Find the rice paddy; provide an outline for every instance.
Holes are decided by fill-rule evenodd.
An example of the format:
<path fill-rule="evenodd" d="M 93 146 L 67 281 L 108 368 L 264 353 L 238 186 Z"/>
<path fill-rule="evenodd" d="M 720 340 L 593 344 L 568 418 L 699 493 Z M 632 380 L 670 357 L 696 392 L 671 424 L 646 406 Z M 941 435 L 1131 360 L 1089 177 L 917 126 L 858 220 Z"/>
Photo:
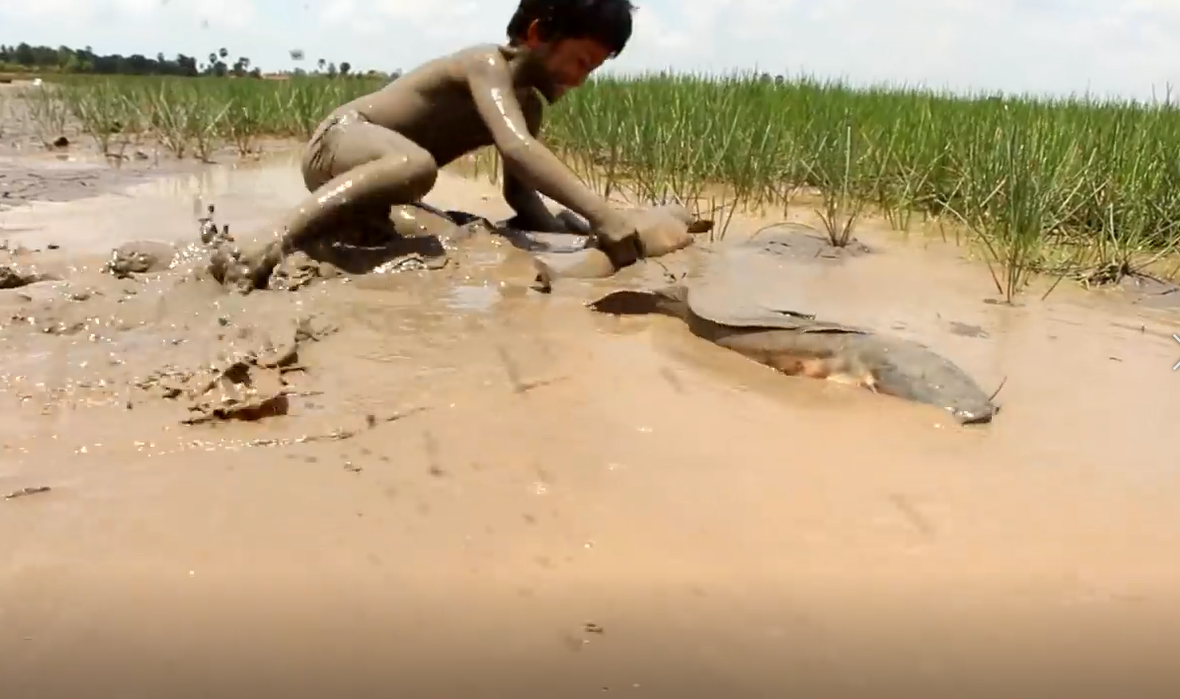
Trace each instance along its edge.
<path fill-rule="evenodd" d="M 784 214 L 793 206 L 815 207 L 834 246 L 847 244 L 865 213 L 879 214 L 900 231 L 921 220 L 963 232 L 989 263 L 999 292 L 1011 300 L 1037 273 L 1072 278 L 1089 285 L 1109 284 L 1169 261 L 1180 243 L 1180 115 L 1170 103 L 1097 102 L 1079 98 L 1052 101 L 1000 96 L 959 97 L 915 89 L 860 89 L 805 79 L 781 81 L 754 75 L 717 77 L 656 74 L 636 77 L 603 77 L 568 95 L 549 112 L 543 137 L 587 182 L 606 195 L 623 189 L 650 200 L 676 199 L 722 210 L 721 231 L 737 208 Z M 263 137 L 306 138 L 331 108 L 381 86 L 372 80 L 307 77 L 281 81 L 214 78 L 89 78 L 64 80 L 57 89 L 28 90 L 28 113 L 49 140 L 71 119 L 114 159 L 148 137 L 177 157 L 207 158 L 226 145 L 243 154 L 255 151 Z"/>

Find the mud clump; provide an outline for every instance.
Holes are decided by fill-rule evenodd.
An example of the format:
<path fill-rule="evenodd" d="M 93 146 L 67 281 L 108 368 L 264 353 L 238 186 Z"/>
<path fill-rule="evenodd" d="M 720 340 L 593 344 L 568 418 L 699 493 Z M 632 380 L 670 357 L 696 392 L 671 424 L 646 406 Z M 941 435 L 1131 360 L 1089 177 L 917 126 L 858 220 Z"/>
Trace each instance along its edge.
<path fill-rule="evenodd" d="M 54 280 L 57 278 L 30 271 L 24 271 L 10 265 L 0 265 L 0 290 L 21 288 L 42 281 Z"/>
<path fill-rule="evenodd" d="M 318 279 L 328 279 L 340 276 L 341 272 L 337 267 L 328 262 L 320 262 L 313 259 L 306 253 L 298 251 L 284 258 L 272 273 L 268 288 L 276 290 L 294 291 L 309 285 Z"/>
<path fill-rule="evenodd" d="M 212 369 L 204 376 L 198 374 L 190 377 L 187 393 L 190 401 L 189 411 L 194 414 L 184 420 L 184 424 L 197 424 L 217 420 L 242 420 L 251 421 L 286 414 L 288 410 L 288 387 L 283 375 L 286 367 L 268 366 L 259 357 L 249 356 L 230 361 L 220 368 Z"/>
<path fill-rule="evenodd" d="M 114 250 L 105 268 L 107 272 L 120 279 L 128 278 L 138 274 L 149 274 L 165 271 L 171 268 L 176 260 L 178 251 L 174 245 L 150 241 L 133 241 L 120 246 Z"/>
<path fill-rule="evenodd" d="M 255 276 L 247 254 L 228 242 L 215 245 L 207 267 L 208 274 L 219 283 L 239 293 L 249 293 L 257 289 L 295 291 L 321 279 L 332 279 L 347 275 L 382 274 L 402 272 L 444 269 L 451 261 L 436 239 L 398 239 L 379 247 L 362 247 L 336 242 L 322 244 L 284 254 L 271 271 Z M 269 249 L 263 255 L 280 256 Z"/>
<path fill-rule="evenodd" d="M 435 235 L 403 236 L 391 225 L 383 229 L 384 236 L 352 237 L 344 235 L 335 240 L 321 240 L 309 245 L 306 249 L 292 251 L 284 257 L 270 277 L 268 289 L 291 289 L 282 280 L 289 277 L 292 266 L 306 270 L 319 263 L 321 272 L 328 271 L 329 275 L 319 274 L 325 278 L 344 274 L 351 275 L 382 274 L 441 269 L 449 264 L 450 258 L 443 242 Z"/>
<path fill-rule="evenodd" d="M 306 317 L 298 320 L 282 333 L 277 342 L 267 335 L 257 348 L 238 349 L 232 347 L 208 365 L 192 369 L 184 369 L 168 366 L 154 372 L 134 384 L 141 390 L 167 400 L 181 400 L 187 404 L 188 414 L 181 422 L 189 425 L 231 420 L 253 421 L 286 414 L 289 406 L 288 397 L 293 392 L 286 378 L 289 373 L 306 371 L 299 359 L 300 344 L 318 340 L 336 331 L 331 324 L 317 323 L 314 318 Z"/>
<path fill-rule="evenodd" d="M 239 279 L 244 273 L 241 257 L 242 253 L 236 246 L 227 243 L 210 246 L 212 249 L 207 267 L 208 274 L 219 283 L 231 288 L 241 287 L 239 291 L 246 292 L 250 290 L 245 281 Z"/>

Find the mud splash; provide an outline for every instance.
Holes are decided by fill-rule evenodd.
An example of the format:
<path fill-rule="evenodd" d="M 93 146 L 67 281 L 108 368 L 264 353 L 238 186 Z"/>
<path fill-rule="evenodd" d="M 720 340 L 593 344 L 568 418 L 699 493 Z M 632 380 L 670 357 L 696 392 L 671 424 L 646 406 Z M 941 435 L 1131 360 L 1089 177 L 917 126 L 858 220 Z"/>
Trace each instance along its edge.
<path fill-rule="evenodd" d="M 1180 409 L 1174 315 L 1128 305 L 1126 298 L 1060 288 L 1044 302 L 1034 293 L 1016 308 L 985 303 L 992 289 L 986 273 L 943 246 L 900 245 L 883 230 L 859 233 L 872 253 L 794 265 L 780 280 L 810 313 L 891 331 L 930 345 L 1000 392 L 1005 418 L 982 431 L 958 429 L 940 411 L 845 387 L 786 377 L 697 339 L 673 319 L 597 317 L 581 304 L 616 287 L 658 285 L 666 270 L 642 263 L 609 280 L 567 280 L 547 296 L 533 293 L 530 253 L 496 237 L 476 235 L 455 244 L 444 269 L 317 279 L 292 291 L 235 296 L 200 274 L 193 198 L 199 195 L 239 232 L 282 211 L 303 189 L 291 170 L 257 167 L 142 188 L 126 195 L 0 212 L 17 245 L 0 263 L 57 277 L 0 292 L 0 493 L 51 489 L 0 503 L 1 694 L 11 696 L 232 694 L 250 680 L 260 692 L 326 692 L 347 677 L 353 696 L 387 696 L 390 689 L 473 692 L 453 667 L 475 672 L 479 684 L 579 696 L 636 687 L 661 697 L 703 690 L 740 695 L 792 691 L 823 696 L 952 695 L 971 685 L 992 687 L 997 695 L 1158 696 L 1174 693 L 1180 530 L 1174 514 L 1180 488 L 1168 427 Z M 443 177 L 432 204 L 506 219 L 496 192 L 478 183 Z M 174 246 L 176 257 L 121 276 L 110 272 L 111 251 L 135 240 Z M 711 253 L 702 244 L 662 260 L 674 276 L 691 270 Z M 767 222 L 740 220 L 729 235 L 752 232 Z"/>

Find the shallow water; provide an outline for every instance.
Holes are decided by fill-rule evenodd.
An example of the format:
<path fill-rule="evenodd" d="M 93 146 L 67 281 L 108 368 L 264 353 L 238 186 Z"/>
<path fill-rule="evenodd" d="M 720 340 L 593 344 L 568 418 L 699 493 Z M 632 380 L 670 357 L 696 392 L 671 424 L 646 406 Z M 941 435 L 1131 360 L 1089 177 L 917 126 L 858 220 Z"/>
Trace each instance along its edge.
<path fill-rule="evenodd" d="M 937 410 L 834 384 L 787 378 L 693 338 L 673 319 L 596 317 L 580 304 L 616 284 L 658 283 L 665 270 L 645 263 L 608 281 L 560 283 L 551 296 L 533 293 L 527 255 L 500 240 L 466 240 L 446 269 L 317 282 L 304 290 L 233 296 L 181 268 L 143 280 L 115 280 L 96 271 L 110 249 L 126 239 L 194 240 L 193 199 L 199 195 L 244 239 L 303 195 L 295 168 L 282 162 L 145 185 L 119 195 L 0 211 L 0 222 L 28 247 L 62 246 L 27 259 L 68 271 L 66 282 L 1 292 L 0 492 L 47 484 L 53 491 L 0 502 L 0 689 L 3 696 L 189 696 L 250 694 L 388 696 L 389 688 L 488 692 L 500 687 L 577 696 L 615 692 L 667 697 L 688 694 L 867 696 L 1175 696 L 1180 534 L 1180 481 L 1167 427 L 1180 412 L 1178 318 L 1132 306 L 1123 297 L 1060 287 L 1044 301 L 1029 293 L 1016 308 L 985 302 L 996 294 L 987 272 L 942 244 L 897 243 L 893 234 L 867 226 L 859 235 L 877 252 L 837 263 L 785 261 L 766 291 L 822 318 L 884 329 L 924 342 L 1000 391 L 1003 411 L 990 427 L 958 428 Z M 289 415 L 256 421 L 182 426 L 183 407 L 127 386 L 163 365 L 194 366 L 305 314 L 333 323 L 337 332 L 301 345 Z M 498 218 L 508 213 L 492 187 L 444 175 L 430 203 Z M 708 252 L 693 248 L 663 262 L 672 273 L 689 269 Z M 729 233 L 737 238 L 764 222 L 739 219 Z"/>

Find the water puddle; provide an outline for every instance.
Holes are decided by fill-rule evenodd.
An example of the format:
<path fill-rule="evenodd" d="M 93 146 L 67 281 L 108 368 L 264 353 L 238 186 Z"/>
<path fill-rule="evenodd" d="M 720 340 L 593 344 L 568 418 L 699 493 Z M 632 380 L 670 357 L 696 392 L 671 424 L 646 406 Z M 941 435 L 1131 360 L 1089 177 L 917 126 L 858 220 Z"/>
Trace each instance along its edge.
<path fill-rule="evenodd" d="M 492 285 L 461 285 L 453 288 L 447 296 L 447 307 L 463 310 L 485 312 L 491 309 L 502 297 L 497 287 Z"/>

